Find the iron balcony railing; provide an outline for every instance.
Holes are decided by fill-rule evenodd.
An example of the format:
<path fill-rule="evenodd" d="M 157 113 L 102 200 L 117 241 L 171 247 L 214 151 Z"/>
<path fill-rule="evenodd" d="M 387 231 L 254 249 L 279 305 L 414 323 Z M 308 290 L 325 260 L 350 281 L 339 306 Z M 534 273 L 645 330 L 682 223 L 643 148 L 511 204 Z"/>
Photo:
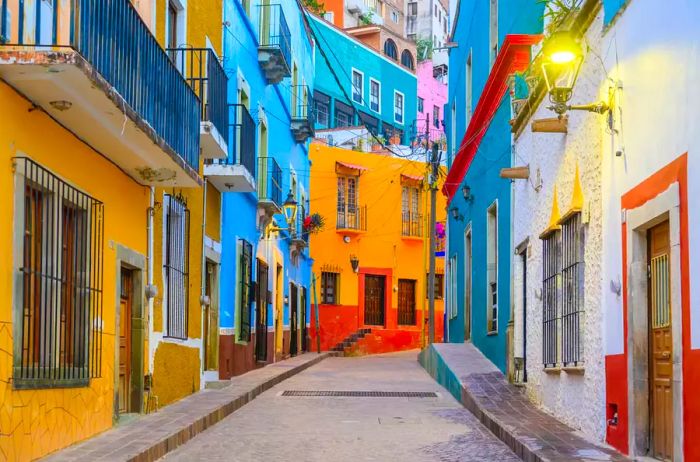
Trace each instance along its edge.
<path fill-rule="evenodd" d="M 308 122 L 309 126 L 313 126 L 313 120 L 314 120 L 311 94 L 307 85 L 297 85 L 292 87 L 292 93 L 294 98 L 292 109 L 292 119 L 295 120 L 304 121 Z"/>
<path fill-rule="evenodd" d="M 298 208 L 297 213 L 295 234 L 295 238 L 302 240 L 308 244 L 309 240 L 309 233 L 304 230 L 304 222 L 307 216 L 307 213 L 304 206 L 300 205 Z"/>
<path fill-rule="evenodd" d="M 367 206 L 361 206 L 353 208 L 349 207 L 345 210 L 338 210 L 337 215 L 336 228 L 339 230 L 367 231 Z"/>
<path fill-rule="evenodd" d="M 407 237 L 423 237 L 423 219 L 422 215 L 418 213 L 408 212 L 402 212 L 402 236 Z"/>
<path fill-rule="evenodd" d="M 201 110 L 201 120 L 211 122 L 227 143 L 228 141 L 228 125 L 229 111 L 226 100 L 228 78 L 215 52 L 208 48 L 171 48 L 166 51 L 200 100 Z"/>
<path fill-rule="evenodd" d="M 62 48 L 71 48 L 81 54 L 91 65 L 154 130 L 175 151 L 194 169 L 198 169 L 199 149 L 199 100 L 141 18 L 129 0 L 46 0 L 40 1 L 0 2 L 0 47 L 31 47 L 43 52 Z"/>
<path fill-rule="evenodd" d="M 267 2 L 270 0 L 264 0 L 260 6 L 259 41 L 259 48 L 278 49 L 281 54 L 288 69 L 291 69 L 291 34 L 281 4 L 271 4 Z"/>
<path fill-rule="evenodd" d="M 223 159 L 206 159 L 204 163 L 211 164 L 236 165 L 243 165 L 254 179 L 256 175 L 255 165 L 256 149 L 256 128 L 255 123 L 247 108 L 241 104 L 229 104 L 227 108 L 229 125 L 225 132 L 228 140 L 228 156 Z"/>
<path fill-rule="evenodd" d="M 275 159 L 271 157 L 260 157 L 258 160 L 258 201 L 270 201 L 278 206 L 282 206 L 282 171 L 279 165 Z"/>

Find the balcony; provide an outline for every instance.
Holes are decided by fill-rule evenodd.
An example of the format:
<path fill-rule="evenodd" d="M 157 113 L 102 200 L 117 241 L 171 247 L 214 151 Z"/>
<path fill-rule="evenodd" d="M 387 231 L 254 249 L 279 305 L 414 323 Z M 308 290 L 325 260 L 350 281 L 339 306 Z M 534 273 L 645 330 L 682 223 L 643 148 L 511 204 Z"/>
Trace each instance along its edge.
<path fill-rule="evenodd" d="M 199 99 L 145 25 L 129 0 L 96 1 L 92 0 L 73 0 L 62 2 L 0 2 L 0 77 L 62 125 L 115 164 L 142 185 L 193 187 L 202 183 L 199 174 Z"/>
<path fill-rule="evenodd" d="M 293 101 L 290 127 L 295 140 L 299 143 L 303 143 L 309 138 L 314 136 L 314 120 L 312 106 L 312 102 L 308 86 L 304 85 L 292 86 L 292 101 Z"/>
<path fill-rule="evenodd" d="M 187 82 L 200 100 L 200 143 L 202 156 L 206 159 L 223 159 L 227 157 L 228 151 L 229 128 L 228 124 L 229 110 L 227 103 L 227 86 L 228 80 L 224 70 L 215 52 L 207 48 L 179 48 L 166 50 Z"/>
<path fill-rule="evenodd" d="M 423 236 L 423 217 L 421 214 L 410 212 L 402 212 L 402 238 L 416 238 L 422 240 Z"/>
<path fill-rule="evenodd" d="M 347 210 L 339 210 L 337 213 L 336 229 L 338 232 L 351 233 L 361 233 L 367 231 L 367 206 L 361 206 L 359 207 L 347 207 Z"/>
<path fill-rule="evenodd" d="M 309 236 L 308 232 L 305 232 L 303 224 L 307 216 L 305 208 L 303 205 L 299 205 L 297 212 L 295 229 L 293 230 L 292 237 L 292 245 L 297 249 L 302 249 L 308 246 L 309 240 Z"/>
<path fill-rule="evenodd" d="M 271 157 L 260 157 L 258 160 L 258 179 L 257 183 L 258 199 L 258 208 L 265 212 L 267 215 L 271 216 L 277 213 L 281 213 L 282 200 L 282 171 L 276 160 Z"/>
<path fill-rule="evenodd" d="M 269 84 L 277 84 L 287 77 L 291 76 L 291 36 L 281 4 L 266 4 L 259 5 L 260 11 L 258 60 Z"/>
<path fill-rule="evenodd" d="M 228 116 L 226 117 L 230 122 L 228 129 L 224 132 L 228 141 L 228 155 L 223 159 L 213 159 L 205 160 L 204 171 L 207 181 L 211 183 L 221 192 L 252 192 L 256 190 L 255 173 L 256 143 L 256 128 L 255 123 L 246 107 L 240 104 L 232 104 L 227 107 Z"/>

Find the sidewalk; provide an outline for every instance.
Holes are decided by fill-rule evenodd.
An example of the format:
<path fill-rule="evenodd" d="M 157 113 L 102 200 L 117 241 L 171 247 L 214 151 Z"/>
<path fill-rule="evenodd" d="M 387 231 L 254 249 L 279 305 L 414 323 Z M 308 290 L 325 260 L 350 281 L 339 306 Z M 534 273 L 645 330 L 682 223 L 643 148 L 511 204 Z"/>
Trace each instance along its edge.
<path fill-rule="evenodd" d="M 111 429 L 99 435 L 48 456 L 42 460 L 46 462 L 76 462 L 109 461 L 148 462 L 156 460 L 223 419 L 271 387 L 332 355 L 328 353 L 317 354 L 307 353 L 302 355 L 257 369 L 231 379 L 230 385 L 214 390 L 207 389 L 187 397 L 152 414 L 142 416 L 131 422 Z"/>
<path fill-rule="evenodd" d="M 612 449 L 595 444 L 583 438 L 574 430 L 538 408 L 528 400 L 523 389 L 509 384 L 502 373 L 470 343 L 460 344 L 436 344 L 420 353 L 419 360 L 425 369 L 488 428 L 526 462 L 573 461 L 626 461 L 631 460 Z"/>

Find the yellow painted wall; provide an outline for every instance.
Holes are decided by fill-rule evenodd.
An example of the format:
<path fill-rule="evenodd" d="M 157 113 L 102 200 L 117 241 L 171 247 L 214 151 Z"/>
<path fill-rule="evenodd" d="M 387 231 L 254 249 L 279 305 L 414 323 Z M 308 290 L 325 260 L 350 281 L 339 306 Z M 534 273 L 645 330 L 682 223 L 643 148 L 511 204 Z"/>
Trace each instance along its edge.
<path fill-rule="evenodd" d="M 401 175 L 425 176 L 427 168 L 425 163 L 412 161 L 383 154 L 358 152 L 329 146 L 319 143 L 312 143 L 309 152 L 312 163 L 311 180 L 310 211 L 324 216 L 326 223 L 324 231 L 311 237 L 310 247 L 317 279 L 317 293 L 320 298 L 320 275 L 324 265 L 341 267 L 340 296 L 339 305 L 358 305 L 358 276 L 351 271 L 350 254 L 358 255 L 360 267 L 389 268 L 393 270 L 393 287 L 398 286 L 398 279 L 417 279 L 417 310 L 427 309 L 426 286 L 428 234 L 424 232 L 425 239 L 405 239 L 401 237 L 402 215 L 402 190 Z M 351 243 L 345 243 L 342 238 L 348 233 L 337 233 L 336 227 L 337 177 L 336 168 L 337 160 L 367 168 L 358 178 L 359 206 L 367 206 L 367 232 L 351 236 Z M 444 221 L 446 217 L 446 203 L 444 195 L 437 193 L 437 221 Z M 421 212 L 427 219 L 430 210 L 428 205 L 429 191 L 425 185 L 422 194 L 422 205 Z M 436 258 L 437 273 L 444 273 L 444 262 L 442 258 Z M 398 307 L 398 293 L 393 290 L 391 306 Z M 436 310 L 443 311 L 443 300 L 436 300 Z M 423 230 L 427 230 L 427 221 Z"/>
<path fill-rule="evenodd" d="M 212 185 L 208 183 L 207 188 L 206 230 L 205 231 L 207 236 L 216 241 L 221 241 L 221 211 L 222 197 L 220 192 Z"/>
<path fill-rule="evenodd" d="M 0 432 L 0 460 L 21 461 L 34 459 L 105 430 L 113 424 L 116 305 L 116 245 L 120 244 L 146 256 L 146 210 L 148 206 L 148 189 L 136 183 L 115 166 L 56 123 L 40 110 L 29 111 L 31 105 L 6 84 L 0 82 L 0 98 L 4 114 L 0 126 L 0 206 L 4 219 L 0 221 L 0 260 L 6 263 L 0 279 Z M 13 390 L 11 382 L 12 368 L 12 273 L 7 262 L 12 261 L 14 180 L 11 159 L 14 155 L 28 157 L 104 203 L 104 224 L 105 238 L 103 280 L 103 325 L 102 378 L 91 380 L 89 387 L 67 389 Z"/>
<path fill-rule="evenodd" d="M 157 348 L 154 360 L 153 383 L 153 393 L 158 396 L 159 406 L 165 406 L 199 390 L 200 386 L 200 375 L 201 369 L 199 349 L 169 342 L 161 342 Z"/>

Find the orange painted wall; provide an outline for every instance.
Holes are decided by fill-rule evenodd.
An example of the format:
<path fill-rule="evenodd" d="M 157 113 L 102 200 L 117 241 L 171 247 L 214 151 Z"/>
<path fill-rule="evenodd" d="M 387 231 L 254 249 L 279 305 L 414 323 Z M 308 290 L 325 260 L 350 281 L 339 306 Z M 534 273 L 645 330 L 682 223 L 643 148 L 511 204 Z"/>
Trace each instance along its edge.
<path fill-rule="evenodd" d="M 344 8 L 345 0 L 323 0 L 324 7 L 326 12 L 333 12 L 333 22 L 337 27 L 344 28 Z"/>
<path fill-rule="evenodd" d="M 368 352 L 378 352 L 419 347 L 424 334 L 423 325 L 427 319 L 426 276 L 428 269 L 427 253 L 428 233 L 423 233 L 424 238 L 402 238 L 402 180 L 402 175 L 424 177 L 427 171 L 427 164 L 394 157 L 381 153 L 363 153 L 312 142 L 309 155 L 312 160 L 310 210 L 321 214 L 325 219 L 325 227 L 323 231 L 310 237 L 311 256 L 314 260 L 314 273 L 317 279 L 316 297 L 320 297 L 322 271 L 340 272 L 339 305 L 320 305 L 319 314 L 322 350 L 329 349 L 364 325 L 363 303 L 364 278 L 366 274 L 381 274 L 387 277 L 385 322 L 384 326 L 371 326 L 378 336 L 382 332 L 382 341 Z M 336 230 L 337 180 L 336 165 L 337 161 L 364 167 L 358 181 L 358 206 L 367 206 L 367 231 L 356 233 Z M 416 279 L 416 324 L 409 326 L 398 326 L 397 319 L 399 279 Z M 429 191 L 423 182 L 420 211 L 426 219 L 422 229 L 427 229 Z M 436 300 L 436 338 L 442 339 L 443 301 Z M 437 220 L 444 220 L 446 203 L 443 195 L 437 194 Z M 354 274 L 350 262 L 351 254 L 359 257 L 359 272 Z M 443 258 L 436 258 L 437 273 L 444 273 Z M 312 313 L 311 346 L 315 348 L 315 325 Z"/>

